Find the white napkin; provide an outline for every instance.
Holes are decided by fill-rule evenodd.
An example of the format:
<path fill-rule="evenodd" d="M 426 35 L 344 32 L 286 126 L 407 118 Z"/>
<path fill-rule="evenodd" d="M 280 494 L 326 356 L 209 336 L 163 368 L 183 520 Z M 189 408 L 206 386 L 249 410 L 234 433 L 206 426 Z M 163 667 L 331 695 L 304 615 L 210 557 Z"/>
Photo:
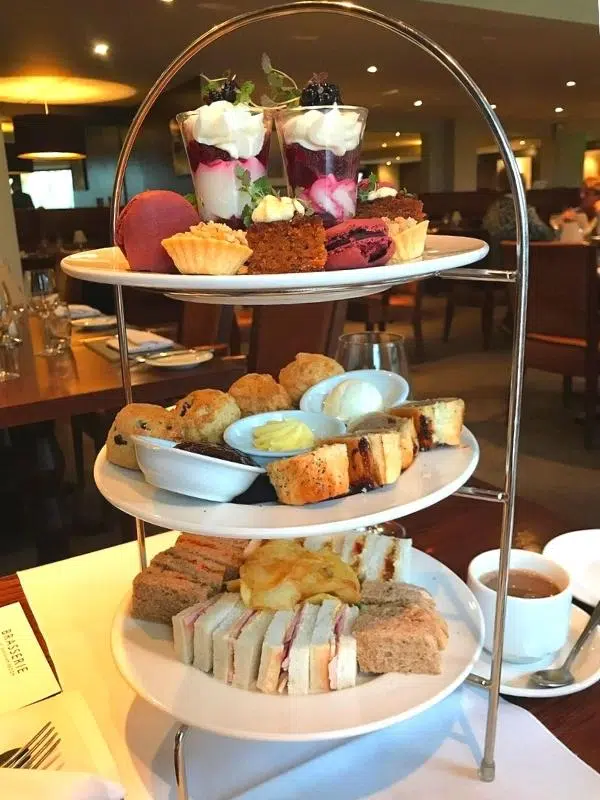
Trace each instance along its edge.
<path fill-rule="evenodd" d="M 99 310 L 88 305 L 82 304 L 68 304 L 70 315 L 72 320 L 101 316 L 102 312 Z"/>
<path fill-rule="evenodd" d="M 47 770 L 0 769 L 0 797 L 24 800 L 77 800 L 123 800 L 125 793 L 124 788 L 118 784 L 84 773 L 70 773 Z"/>
<path fill-rule="evenodd" d="M 501 699 L 495 759 L 496 777 L 493 783 L 480 782 L 477 772 L 482 755 L 487 703 L 485 691 L 465 686 L 433 708 L 410 720 L 369 735 L 356 738 L 304 764 L 237 796 L 236 800 L 333 800 L 409 800 L 416 798 L 455 800 L 556 800 L 569 797 L 590 799 L 600 797 L 600 776 L 571 752 L 528 712 Z M 191 767 L 190 786 L 195 787 L 194 763 Z M 192 798 L 202 797 L 192 791 Z"/>
<path fill-rule="evenodd" d="M 132 329 L 127 328 L 128 347 L 129 353 L 134 354 L 153 351 L 157 351 L 170 348 L 174 344 L 173 340 L 167 338 L 151 332 Z M 119 350 L 118 336 L 114 336 L 106 340 L 106 345 L 112 349 Z"/>

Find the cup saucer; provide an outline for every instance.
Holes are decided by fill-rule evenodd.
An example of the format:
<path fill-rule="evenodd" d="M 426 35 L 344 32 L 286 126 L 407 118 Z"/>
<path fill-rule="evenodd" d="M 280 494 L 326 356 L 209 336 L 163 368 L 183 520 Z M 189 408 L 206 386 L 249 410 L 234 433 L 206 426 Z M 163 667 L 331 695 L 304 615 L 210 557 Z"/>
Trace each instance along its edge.
<path fill-rule="evenodd" d="M 600 679 L 600 626 L 596 627 L 571 668 L 576 681 L 568 686 L 557 688 L 540 688 L 529 684 L 529 675 L 535 671 L 561 665 L 589 619 L 589 614 L 576 606 L 572 606 L 567 644 L 558 653 L 527 664 L 519 664 L 503 661 L 502 674 L 501 693 L 508 696 L 537 698 L 561 696 L 578 692 L 592 685 Z M 483 650 L 480 657 L 474 666 L 472 672 L 489 679 L 491 670 L 491 655 Z"/>

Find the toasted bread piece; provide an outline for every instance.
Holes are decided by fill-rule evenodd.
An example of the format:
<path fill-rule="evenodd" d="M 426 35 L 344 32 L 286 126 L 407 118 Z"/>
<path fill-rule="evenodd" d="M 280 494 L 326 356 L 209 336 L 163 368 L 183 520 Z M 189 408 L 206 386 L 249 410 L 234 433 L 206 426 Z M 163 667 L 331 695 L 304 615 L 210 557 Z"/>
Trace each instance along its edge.
<path fill-rule="evenodd" d="M 432 400 L 427 400 L 411 402 L 389 409 L 387 413 L 396 417 L 405 417 L 412 418 L 416 429 L 420 450 L 429 450 L 440 445 L 451 446 L 457 446 L 460 442 L 460 436 L 463 424 L 465 405 L 463 400 L 458 398 L 443 398 Z"/>
<path fill-rule="evenodd" d="M 348 453 L 350 486 L 352 490 L 372 489 L 381 486 L 393 483 L 398 479 L 402 468 L 402 452 L 400 444 L 401 437 L 397 431 L 387 431 L 380 433 L 368 433 L 363 435 L 345 436 L 328 439 L 328 443 L 341 443 L 345 445 Z"/>
<path fill-rule="evenodd" d="M 380 673 L 394 672 L 424 674 L 439 674 L 441 670 L 441 651 L 447 643 L 447 635 L 440 624 L 441 617 L 435 612 L 416 606 L 406 607 L 389 605 L 370 607 L 361 612 L 353 628 L 353 633 L 357 642 L 357 656 L 360 669 L 365 672 Z"/>
<path fill-rule="evenodd" d="M 301 505 L 323 501 L 348 494 L 350 488 L 348 456 L 346 446 L 341 444 L 329 444 L 320 446 L 308 453 L 288 458 L 280 459 L 270 462 L 266 467 L 268 475 L 280 502 L 289 505 Z"/>
<path fill-rule="evenodd" d="M 400 445 L 402 456 L 402 471 L 406 470 L 413 462 L 419 447 L 415 426 L 412 418 L 405 418 L 394 416 L 387 412 L 373 412 L 357 419 L 348 428 L 348 434 L 361 435 L 369 433 L 382 433 L 386 431 L 397 431 L 400 435 Z"/>

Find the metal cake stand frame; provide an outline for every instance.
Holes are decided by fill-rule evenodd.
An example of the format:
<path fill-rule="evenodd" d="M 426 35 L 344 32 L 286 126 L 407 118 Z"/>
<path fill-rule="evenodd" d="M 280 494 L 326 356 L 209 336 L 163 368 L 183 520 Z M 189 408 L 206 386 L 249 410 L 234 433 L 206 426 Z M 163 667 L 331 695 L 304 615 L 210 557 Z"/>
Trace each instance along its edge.
<path fill-rule="evenodd" d="M 138 109 L 123 143 L 116 170 L 111 208 L 112 235 L 114 239 L 124 184 L 125 172 L 135 141 L 148 114 L 163 91 L 179 71 L 202 50 L 227 35 L 259 22 L 314 12 L 334 14 L 356 18 L 383 28 L 412 43 L 431 56 L 452 75 L 467 93 L 491 130 L 505 164 L 516 211 L 517 269 L 513 270 L 482 270 L 475 268 L 457 268 L 441 276 L 453 280 L 498 281 L 515 284 L 516 310 L 510 387 L 504 486 L 502 490 L 485 490 L 477 487 L 465 486 L 456 493 L 475 500 L 500 503 L 503 507 L 500 547 L 500 573 L 495 614 L 491 678 L 487 679 L 473 675 L 468 679 L 488 690 L 489 700 L 483 757 L 479 769 L 480 780 L 491 782 L 495 776 L 494 756 L 497 728 L 509 562 L 514 529 L 518 451 L 523 383 L 528 271 L 528 233 L 526 200 L 518 166 L 506 134 L 492 107 L 476 83 L 454 58 L 428 36 L 403 22 L 349 2 L 335 2 L 328 0 L 309 0 L 272 6 L 240 15 L 213 27 L 196 39 L 172 61 L 155 82 Z M 115 292 L 122 378 L 126 403 L 132 403 L 132 394 L 122 288 L 116 285 Z M 175 770 L 179 800 L 187 799 L 184 741 L 188 726 L 182 725 L 176 734 L 174 748 Z M 141 569 L 147 564 L 144 523 L 136 518 L 136 529 Z M 298 293 L 298 302 L 310 302 L 310 294 Z M 236 293 L 232 293 L 228 303 L 236 304 Z"/>

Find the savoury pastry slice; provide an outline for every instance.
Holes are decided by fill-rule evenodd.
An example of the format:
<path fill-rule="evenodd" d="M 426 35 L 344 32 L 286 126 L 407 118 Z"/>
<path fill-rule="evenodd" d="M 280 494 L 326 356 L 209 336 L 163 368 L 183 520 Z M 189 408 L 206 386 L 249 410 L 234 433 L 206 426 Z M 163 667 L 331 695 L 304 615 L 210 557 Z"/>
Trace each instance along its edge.
<path fill-rule="evenodd" d="M 301 505 L 319 502 L 347 494 L 350 489 L 348 456 L 346 446 L 342 444 L 325 444 L 310 452 L 289 458 L 278 459 L 269 463 L 265 469 L 281 503 L 291 505 Z"/>

